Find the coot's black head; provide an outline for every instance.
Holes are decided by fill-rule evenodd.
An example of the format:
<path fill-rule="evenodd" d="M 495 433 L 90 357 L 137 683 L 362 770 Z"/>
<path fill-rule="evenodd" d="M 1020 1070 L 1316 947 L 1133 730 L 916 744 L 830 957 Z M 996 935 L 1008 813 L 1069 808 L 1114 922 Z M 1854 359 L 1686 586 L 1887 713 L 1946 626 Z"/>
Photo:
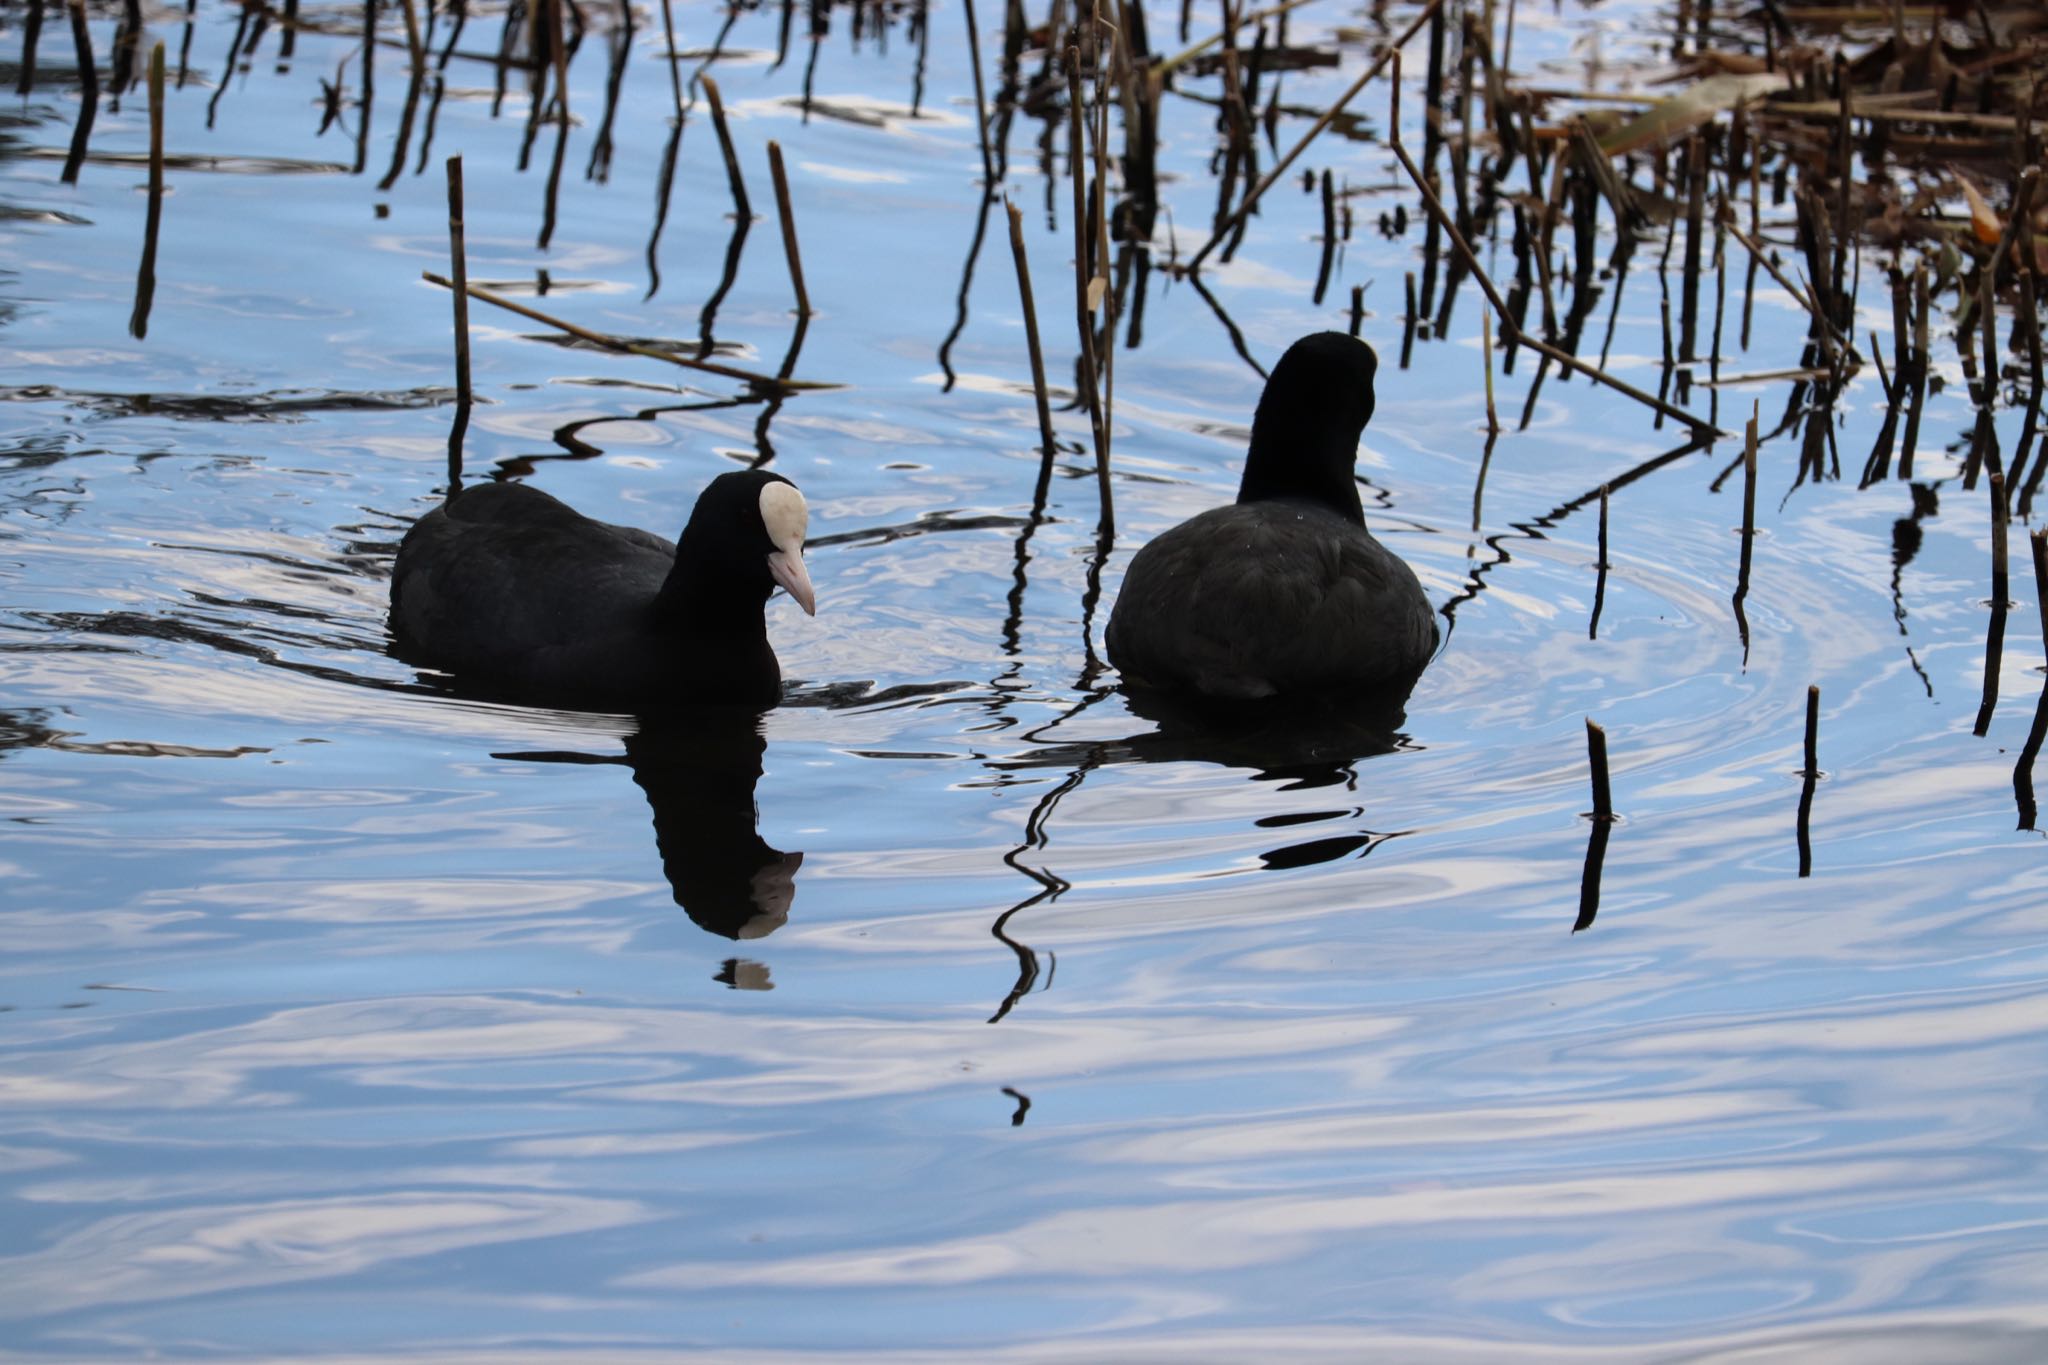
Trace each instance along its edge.
<path fill-rule="evenodd" d="M 758 470 L 722 473 L 702 492 L 678 542 L 677 569 L 664 593 L 665 599 L 696 614 L 729 604 L 738 609 L 751 609 L 757 622 L 760 603 L 779 585 L 809 614 L 816 614 L 815 596 L 802 556 L 808 520 L 807 504 L 794 484 L 779 474 Z"/>
<path fill-rule="evenodd" d="M 1353 470 L 1360 435 L 1374 412 L 1377 356 L 1368 344 L 1343 332 L 1321 332 L 1301 338 L 1288 349 L 1270 375 L 1256 411 L 1250 448 L 1238 502 L 1293 496 L 1319 503 L 1363 522 Z"/>

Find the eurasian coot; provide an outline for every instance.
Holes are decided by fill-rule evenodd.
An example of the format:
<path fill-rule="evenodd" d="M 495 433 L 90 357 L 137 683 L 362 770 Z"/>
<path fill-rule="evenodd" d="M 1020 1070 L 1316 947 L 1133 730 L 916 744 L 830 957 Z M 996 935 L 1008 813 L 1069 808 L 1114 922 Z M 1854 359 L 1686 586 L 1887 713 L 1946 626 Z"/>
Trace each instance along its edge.
<path fill-rule="evenodd" d="M 479 483 L 417 521 L 401 542 L 392 579 L 391 623 L 404 659 L 450 672 L 486 693 L 540 705 L 645 712 L 688 702 L 770 707 L 780 698 L 780 667 L 766 637 L 764 603 L 778 584 L 809 614 L 816 601 L 801 554 L 809 515 L 802 494 L 785 478 L 762 470 L 721 474 L 703 491 L 677 544 L 645 531 L 591 520 L 539 489 L 511 482 Z"/>
<path fill-rule="evenodd" d="M 1373 413 L 1376 355 L 1367 344 L 1344 333 L 1326 332 L 1303 337 L 1289 348 L 1270 376 L 1257 409 L 1237 503 L 1204 512 L 1159 536 L 1136 553 L 1105 632 L 1109 657 L 1131 687 L 1212 698 L 1320 697 L 1343 701 L 1405 694 L 1430 659 L 1438 639 L 1435 615 L 1412 570 L 1367 533 L 1353 470 L 1360 434 Z"/>

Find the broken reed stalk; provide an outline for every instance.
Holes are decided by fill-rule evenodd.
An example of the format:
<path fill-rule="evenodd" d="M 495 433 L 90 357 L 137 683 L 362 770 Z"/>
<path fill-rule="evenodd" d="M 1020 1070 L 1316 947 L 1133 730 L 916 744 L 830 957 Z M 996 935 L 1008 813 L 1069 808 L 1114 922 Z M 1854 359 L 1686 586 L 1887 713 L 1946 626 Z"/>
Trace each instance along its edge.
<path fill-rule="evenodd" d="M 460 489 L 463 447 L 473 402 L 468 307 L 469 287 L 467 283 L 462 162 L 461 156 L 450 156 L 445 162 L 451 259 L 453 310 L 457 406 L 448 441 L 448 475 L 446 496 L 452 498 Z"/>
<path fill-rule="evenodd" d="M 1502 429 L 1498 418 L 1495 395 L 1492 354 L 1491 312 L 1481 310 L 1481 334 L 1487 428 L 1489 435 L 1498 435 Z M 1603 517 L 1602 522 L 1603 544 L 1602 557 L 1604 561 L 1605 503 L 1603 487 Z"/>
<path fill-rule="evenodd" d="M 1586 727 L 1593 806 L 1591 818 L 1599 822 L 1613 822 L 1614 818 L 1612 806 L 1605 730 L 1588 717 Z"/>
<path fill-rule="evenodd" d="M 1217 246 L 1230 235 L 1261 198 L 1282 176 L 1313 140 L 1332 123 L 1350 102 L 1392 61 L 1398 78 L 1398 56 L 1400 49 L 1436 16 L 1444 0 L 1430 0 L 1405 28 L 1384 47 L 1376 59 L 1254 187 L 1242 198 L 1233 212 L 1215 227 L 1209 238 L 1189 262 L 1188 271 L 1194 272 Z"/>
<path fill-rule="evenodd" d="M 1017 277 L 1044 457 L 1040 484 L 1048 479 L 1056 448 L 1033 294 L 1030 280 L 1021 211 L 1006 198 L 1004 202 L 1009 222 L 1010 238 Z"/>
<path fill-rule="evenodd" d="M 1744 495 L 1737 585 L 1731 599 L 1731 607 L 1737 623 L 1746 666 L 1749 648 L 1749 630 L 1744 604 L 1747 595 L 1752 565 L 1757 478 L 1758 410 L 1753 404 L 1753 413 L 1746 425 L 1743 459 L 1744 475 Z"/>
<path fill-rule="evenodd" d="M 155 266 L 161 221 L 164 179 L 165 45 L 159 41 L 152 51 L 148 74 L 148 113 L 150 136 L 148 191 L 144 243 L 138 271 L 136 296 L 130 322 L 130 334 L 138 340 L 146 337 L 155 286 Z"/>
<path fill-rule="evenodd" d="M 1418 305 L 1416 276 L 1412 270 L 1403 273 L 1406 305 L 1400 363 L 1400 369 L 1407 370 L 1410 366 L 1412 350 L 1418 324 Z"/>
<path fill-rule="evenodd" d="M 779 142 L 770 139 L 767 146 L 772 178 L 776 195 L 782 234 L 799 317 L 813 316 L 804 281 L 792 205 Z"/>
<path fill-rule="evenodd" d="M 1820 776 L 1817 753 L 1820 691 L 1817 685 L 1809 685 L 1806 698 L 1803 775 L 1810 779 Z"/>
<path fill-rule="evenodd" d="M 1991 617 L 1987 631 L 1982 698 L 1973 732 L 1978 738 L 1987 734 L 1996 703 L 2002 664 L 2003 640 L 2008 610 L 2009 583 L 2007 534 L 2008 514 L 2004 474 L 1995 471 L 1989 478 L 1992 522 L 1992 582 Z"/>
<path fill-rule="evenodd" d="M 1599 491 L 1599 518 L 1598 522 L 1595 595 L 1589 622 L 1589 639 L 1597 639 L 1597 626 L 1604 604 L 1604 596 L 1607 574 L 1610 566 L 1608 557 L 1610 485 L 1603 483 Z"/>
<path fill-rule="evenodd" d="M 1390 122 L 1388 144 L 1422 197 L 1426 209 L 1453 244 L 1463 262 L 1501 322 L 1503 340 L 1509 344 L 1527 346 L 1567 369 L 1574 370 L 1683 424 L 1697 436 L 1712 437 L 1722 434 L 1703 418 L 1661 400 L 1532 335 L 1521 328 L 1465 238 L 1409 154 L 1401 138 L 1397 117 Z M 1393 86 L 1398 100 L 1401 60 L 1397 47 L 1392 50 Z"/>
<path fill-rule="evenodd" d="M 741 381 L 773 393 L 836 388 L 836 384 L 771 376 L 713 362 L 696 359 L 653 347 L 631 342 L 557 318 L 473 284 L 460 292 L 607 350 L 658 360 L 690 369 Z M 455 289 L 453 281 L 434 272 L 426 271 L 421 274 L 424 281 L 446 288 Z"/>
<path fill-rule="evenodd" d="M 750 204 L 735 147 L 729 129 L 718 84 L 708 73 L 698 78 L 709 104 L 714 128 L 725 164 L 737 219 L 744 221 L 752 217 Z"/>
<path fill-rule="evenodd" d="M 1818 766 L 1817 745 L 1819 714 L 1819 688 L 1809 684 L 1806 702 L 1804 749 L 1805 762 L 1802 771 L 1802 788 L 1796 816 L 1795 831 L 1798 854 L 1798 877 L 1805 878 L 1812 874 L 1811 815 L 1816 784 L 1821 773 Z"/>

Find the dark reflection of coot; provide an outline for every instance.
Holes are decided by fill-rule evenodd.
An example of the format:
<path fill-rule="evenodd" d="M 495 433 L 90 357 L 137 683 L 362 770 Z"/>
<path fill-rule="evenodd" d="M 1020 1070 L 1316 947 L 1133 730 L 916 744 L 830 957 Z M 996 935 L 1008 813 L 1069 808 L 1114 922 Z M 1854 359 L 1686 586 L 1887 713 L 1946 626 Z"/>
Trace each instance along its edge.
<path fill-rule="evenodd" d="M 683 722 L 648 724 L 626 740 L 626 758 L 652 809 L 657 845 L 677 904 L 702 928 L 731 939 L 758 939 L 785 924 L 794 894 L 794 878 L 803 854 L 780 852 L 759 836 L 755 789 L 763 770 L 765 740 L 754 712 L 711 712 Z"/>
<path fill-rule="evenodd" d="M 764 937 L 786 922 L 794 894 L 794 877 L 803 855 L 775 850 L 759 834 L 755 793 L 766 747 L 757 712 L 736 708 L 700 708 L 644 722 L 626 741 L 623 758 L 569 753 L 523 753 L 495 755 L 507 760 L 628 765 L 651 806 L 657 846 L 676 903 L 704 930 L 734 940 Z"/>
<path fill-rule="evenodd" d="M 1357 789 L 1360 762 L 1402 748 L 1407 686 L 1355 697 L 1342 704 L 1320 701 L 1219 702 L 1195 697 L 1133 691 L 1123 697 L 1131 713 L 1155 727 L 1126 739 L 1047 745 L 996 765 L 1003 768 L 1069 768 L 1081 771 L 1117 764 L 1199 762 L 1245 771 L 1251 781 L 1278 783 L 1280 790 Z M 1330 862 L 1369 850 L 1386 836 L 1373 831 L 1360 830 L 1322 837 L 1292 840 L 1261 855 L 1264 866 L 1277 870 Z M 1260 827 L 1289 830 L 1358 817 L 1362 812 L 1349 805 L 1325 811 L 1292 812 L 1259 820 Z"/>

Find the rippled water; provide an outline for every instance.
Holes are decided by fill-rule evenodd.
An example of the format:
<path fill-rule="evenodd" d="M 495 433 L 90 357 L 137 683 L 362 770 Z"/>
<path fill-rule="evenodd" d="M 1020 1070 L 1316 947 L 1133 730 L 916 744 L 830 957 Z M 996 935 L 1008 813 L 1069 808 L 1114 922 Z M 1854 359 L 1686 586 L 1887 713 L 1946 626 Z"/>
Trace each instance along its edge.
<path fill-rule="evenodd" d="M 778 10 L 738 15 L 717 70 L 756 211 L 772 208 L 764 142 L 784 145 L 814 303 L 795 374 L 844 385 L 765 407 L 722 380 L 680 390 L 666 366 L 557 345 L 541 328 L 477 304 L 471 473 L 506 467 L 597 515 L 672 533 L 712 472 L 767 453 L 811 498 L 819 616 L 770 608 L 793 699 L 750 731 L 546 713 L 448 698 L 383 652 L 389 553 L 441 483 L 451 393 L 445 227 L 441 157 L 465 155 L 470 277 L 587 325 L 636 337 L 698 337 L 733 235 L 723 164 L 702 106 L 686 122 L 650 272 L 669 100 L 657 6 L 621 41 L 615 14 L 588 6 L 550 242 L 540 247 L 556 140 L 516 80 L 493 118 L 492 67 L 457 57 L 398 149 L 407 66 L 402 43 L 376 52 L 374 104 L 321 131 L 323 83 L 362 93 L 358 9 L 310 5 L 290 59 L 228 4 L 147 12 L 171 53 L 170 182 L 146 341 L 132 335 L 147 100 L 106 86 L 76 187 L 59 182 L 80 100 L 67 23 L 47 7 L 34 88 L 0 119 L 0 809 L 0 1354 L 58 1359 L 173 1355 L 635 1360 L 685 1353 L 1107 1359 L 2033 1359 L 2048 1348 L 2044 854 L 2020 774 L 2043 656 L 2024 569 L 1990 734 L 1973 738 L 1987 622 L 1989 517 L 1945 453 L 1973 420 L 1956 384 L 1929 416 L 1918 485 L 1852 486 L 1884 401 L 1866 372 L 1835 432 L 1851 481 L 1796 480 L 1797 436 L 1766 440 L 1746 650 L 1731 606 L 1741 509 L 1731 441 L 1629 473 L 1681 443 L 1625 402 L 1554 380 L 1481 469 L 1476 295 L 1400 370 L 1401 281 L 1420 240 L 1372 230 L 1394 193 L 1366 194 L 1325 306 L 1316 307 L 1318 200 L 1282 188 L 1209 287 L 1264 364 L 1300 332 L 1344 323 L 1354 283 L 1386 363 L 1362 465 L 1374 527 L 1417 568 L 1450 629 L 1394 747 L 1220 734 L 1133 715 L 1098 659 L 1101 623 L 1134 547 L 1231 491 L 1259 381 L 1201 295 L 1152 275 L 1141 342 L 1116 364 L 1117 541 L 1098 567 L 1091 463 L 1063 458 L 1047 523 L 1030 527 L 1036 437 L 1015 284 L 997 210 L 956 322 L 981 175 L 961 13 L 852 42 L 845 11 L 777 67 Z M 1056 385 L 1071 371 L 1067 202 L 1018 119 L 1004 189 L 1023 206 Z M 792 338 L 791 291 L 770 215 L 708 326 L 732 362 L 773 369 Z M 1213 110 L 1169 95 L 1161 160 L 1176 249 L 1189 252 L 1213 208 Z M 1609 62 L 1654 45 L 1636 10 L 1523 14 L 1517 64 L 1577 72 L 1596 33 Z M 1618 809 L 1585 928 L 1587 716 L 1607 727 Z M 1614 367 L 1654 384 L 1659 291 L 1641 275 L 1622 294 Z M 1765 284 L 1748 371 L 1795 363 L 1803 317 Z M 1365 188 L 1394 183 L 1377 143 L 1328 139 L 1303 163 Z M 1807 686 L 1820 687 L 1820 763 L 1801 878 L 1802 730 Z M 1353 35 L 1340 68 L 1287 74 L 1288 105 L 1324 106 L 1366 59 Z M 625 59 L 608 173 L 589 179 L 612 43 Z M 1612 482 L 1611 571 L 1590 639 L 1601 483 Z M 676 10 L 683 48 L 707 49 L 725 13 L 693 0 Z M 475 5 L 461 51 L 494 51 L 503 11 Z M 8 4 L 0 47 L 18 77 L 27 10 Z M 1724 427 L 1784 389 L 1724 390 Z M 1296 39 L 1359 17 L 1304 9 Z M 116 11 L 89 25 L 104 64 Z"/>

